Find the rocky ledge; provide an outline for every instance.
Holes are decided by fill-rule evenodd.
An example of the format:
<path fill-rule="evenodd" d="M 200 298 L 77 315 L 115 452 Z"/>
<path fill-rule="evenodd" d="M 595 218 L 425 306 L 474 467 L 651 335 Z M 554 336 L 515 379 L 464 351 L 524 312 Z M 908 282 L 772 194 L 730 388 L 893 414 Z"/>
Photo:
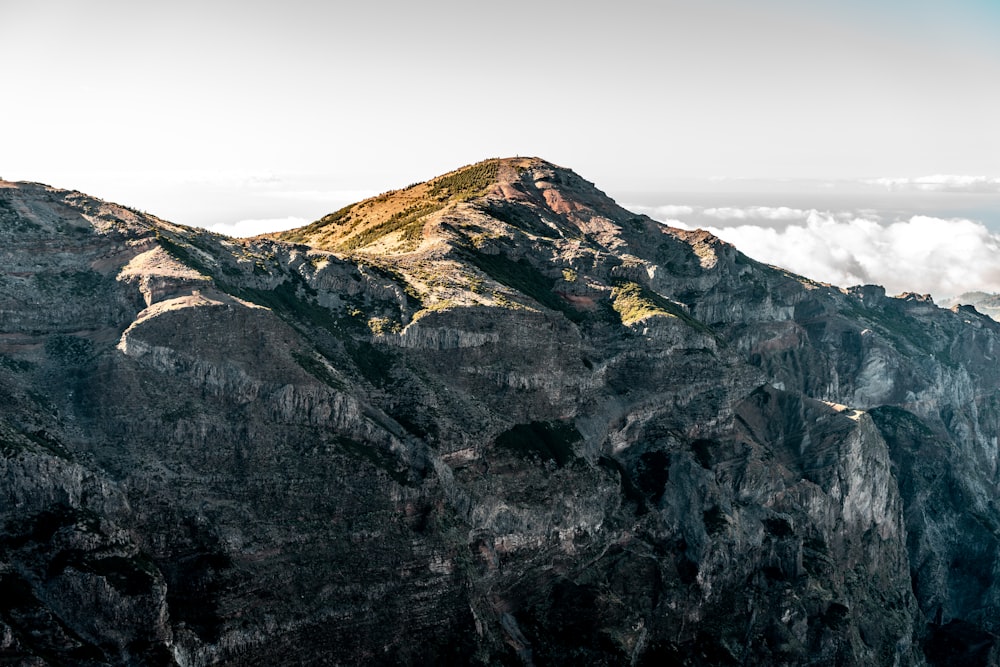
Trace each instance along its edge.
<path fill-rule="evenodd" d="M 0 183 L 0 662 L 17 665 L 401 664 L 990 665 L 999 660 L 997 446 L 1000 427 L 1000 325 L 965 305 L 946 311 L 915 295 L 891 297 L 875 285 L 839 290 L 754 261 L 707 233 L 676 230 L 624 210 L 575 173 L 535 158 L 486 161 L 343 209 L 299 230 L 245 241 L 225 238 L 71 192 L 31 183 Z"/>

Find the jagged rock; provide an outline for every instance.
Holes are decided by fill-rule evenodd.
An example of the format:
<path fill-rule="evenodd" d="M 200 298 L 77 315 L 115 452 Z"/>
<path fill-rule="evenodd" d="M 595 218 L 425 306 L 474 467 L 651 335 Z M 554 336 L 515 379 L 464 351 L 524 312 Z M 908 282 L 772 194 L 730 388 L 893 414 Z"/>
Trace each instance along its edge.
<path fill-rule="evenodd" d="M 775 664 L 848 665 L 996 664 L 998 623 L 997 441 L 1000 436 L 1000 325 L 966 309 L 942 310 L 920 295 L 889 296 L 877 285 L 840 290 L 755 262 L 706 232 L 674 230 L 622 209 L 575 173 L 534 158 L 487 161 L 341 210 L 301 230 L 237 242 L 80 195 L 35 184 L 0 184 L 0 659 L 15 664 Z"/>

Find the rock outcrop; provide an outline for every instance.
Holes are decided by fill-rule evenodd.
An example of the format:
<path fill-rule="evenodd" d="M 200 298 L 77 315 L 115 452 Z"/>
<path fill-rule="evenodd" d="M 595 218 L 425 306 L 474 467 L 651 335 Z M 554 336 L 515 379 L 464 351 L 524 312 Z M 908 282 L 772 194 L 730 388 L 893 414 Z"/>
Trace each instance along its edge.
<path fill-rule="evenodd" d="M 915 294 L 891 297 L 874 285 L 841 290 L 758 263 L 707 233 L 675 230 L 624 210 L 575 173 L 534 158 L 492 160 L 348 207 L 300 230 L 249 240 L 232 240 L 69 192 L 29 183 L 0 183 L 0 651 L 5 665 L 213 664 L 723 664 L 846 665 L 997 664 L 1000 509 L 995 505 L 1000 421 L 1000 325 L 970 308 L 943 310 Z"/>

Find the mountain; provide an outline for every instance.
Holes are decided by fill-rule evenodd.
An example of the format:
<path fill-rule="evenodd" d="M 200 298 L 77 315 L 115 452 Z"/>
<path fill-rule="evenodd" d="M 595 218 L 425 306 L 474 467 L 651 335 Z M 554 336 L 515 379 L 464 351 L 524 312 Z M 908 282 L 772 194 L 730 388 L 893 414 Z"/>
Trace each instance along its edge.
<path fill-rule="evenodd" d="M 946 300 L 942 305 L 950 306 L 959 305 L 970 305 L 976 308 L 976 310 L 990 316 L 996 320 L 1000 320 L 1000 295 L 991 293 L 979 292 L 968 292 Z"/>
<path fill-rule="evenodd" d="M 624 210 L 576 173 L 535 158 L 489 160 L 343 209 L 301 229 L 253 239 L 229 239 L 72 192 L 30 183 L 0 183 L 0 655 L 8 665 L 466 664 L 895 665 L 997 664 L 1000 510 L 995 502 L 1000 421 L 1000 325 L 967 305 L 944 311 L 923 295 L 888 296 L 877 285 L 838 289 L 756 262 L 708 233 L 677 230 Z"/>

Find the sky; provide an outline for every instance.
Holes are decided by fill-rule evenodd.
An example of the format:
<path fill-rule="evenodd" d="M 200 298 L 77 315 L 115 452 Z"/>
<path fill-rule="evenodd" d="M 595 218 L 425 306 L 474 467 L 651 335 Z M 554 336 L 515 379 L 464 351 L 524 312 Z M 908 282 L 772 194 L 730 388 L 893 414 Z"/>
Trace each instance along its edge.
<path fill-rule="evenodd" d="M 873 193 L 954 195 L 955 202 L 982 194 L 981 202 L 908 212 L 941 220 L 934 211 L 992 209 L 1000 186 L 1000 3 L 993 0 L 690 1 L 575 3 L 539 0 L 322 3 L 311 0 L 142 3 L 113 0 L 0 0 L 2 79 L 0 178 L 46 182 L 140 208 L 170 220 L 236 234 L 303 224 L 370 194 L 410 184 L 491 156 L 536 155 L 571 168 L 620 201 L 650 206 L 689 205 L 682 193 L 743 193 L 745 206 L 781 205 L 780 193 L 841 193 L 840 209 L 853 209 L 851 197 Z M 745 232 L 743 244 L 772 243 Z M 973 217 L 991 234 L 1000 224 Z"/>

